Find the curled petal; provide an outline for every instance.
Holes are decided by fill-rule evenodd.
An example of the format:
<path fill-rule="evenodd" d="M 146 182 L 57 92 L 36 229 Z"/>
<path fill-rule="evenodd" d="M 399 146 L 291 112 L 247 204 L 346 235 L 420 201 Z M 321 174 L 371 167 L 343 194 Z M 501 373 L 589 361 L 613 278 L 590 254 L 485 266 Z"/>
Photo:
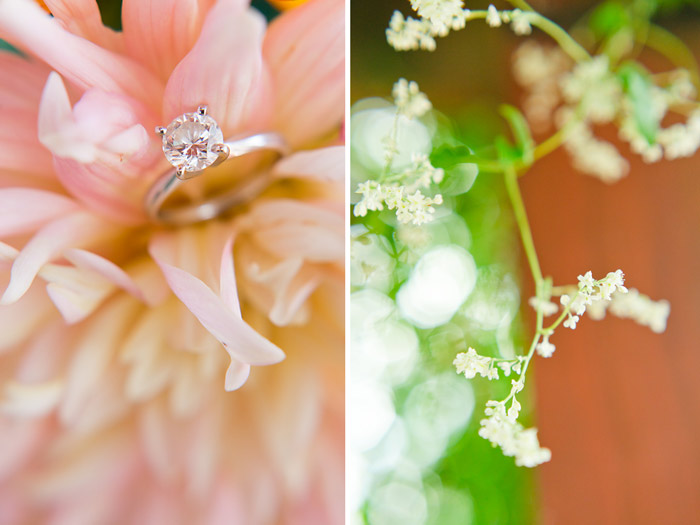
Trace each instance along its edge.
<path fill-rule="evenodd" d="M 275 125 L 293 146 L 307 144 L 322 137 L 339 128 L 344 116 L 345 54 L 344 2 L 340 0 L 312 0 L 306 4 L 279 17 L 272 23 L 265 37 L 264 56 L 271 69 L 275 85 Z"/>
<path fill-rule="evenodd" d="M 271 110 L 269 76 L 262 58 L 262 41 L 265 30 L 265 20 L 255 9 L 242 9 L 240 0 L 222 0 L 209 12 L 200 36 L 194 47 L 176 67 L 166 86 L 163 114 L 169 119 L 193 109 L 202 104 L 208 105 L 210 113 L 219 124 L 226 137 L 242 129 L 259 128 L 266 124 Z"/>
<path fill-rule="evenodd" d="M 243 363 L 232 358 L 231 362 L 227 370 L 225 378 L 225 391 L 234 391 L 240 388 L 247 380 L 249 376 L 251 368 L 250 364 Z"/>
<path fill-rule="evenodd" d="M 0 36 L 14 45 L 39 57 L 82 90 L 96 87 L 106 91 L 130 95 L 142 101 L 151 107 L 156 107 L 162 98 L 162 84 L 151 72 L 133 60 L 102 48 L 95 44 L 71 33 L 62 27 L 59 21 L 49 16 L 34 2 L 28 0 L 0 1 Z"/>
<path fill-rule="evenodd" d="M 245 363 L 253 365 L 268 365 L 280 362 L 285 356 L 283 351 L 254 330 L 238 316 L 233 313 L 215 293 L 200 280 L 187 272 L 163 262 L 150 250 L 161 269 L 170 287 L 178 298 L 184 303 L 210 333 L 221 342 L 232 357 Z"/>

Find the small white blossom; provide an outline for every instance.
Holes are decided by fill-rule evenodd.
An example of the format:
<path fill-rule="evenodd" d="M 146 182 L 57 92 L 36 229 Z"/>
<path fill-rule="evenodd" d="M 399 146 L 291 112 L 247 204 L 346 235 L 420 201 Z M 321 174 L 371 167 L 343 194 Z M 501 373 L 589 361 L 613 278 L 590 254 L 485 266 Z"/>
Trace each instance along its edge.
<path fill-rule="evenodd" d="M 502 22 L 500 14 L 493 4 L 489 5 L 487 15 L 485 20 L 487 24 L 491 27 L 498 27 L 502 25 Z"/>
<path fill-rule="evenodd" d="M 640 325 L 647 326 L 656 333 L 661 333 L 665 331 L 668 317 L 670 313 L 670 303 L 665 300 L 655 301 L 635 289 L 630 289 L 628 293 L 617 291 L 613 293 L 609 302 L 602 302 L 595 304 L 596 308 L 590 308 L 586 311 L 590 317 L 596 320 L 603 319 L 607 311 L 620 318 L 632 319 Z"/>
<path fill-rule="evenodd" d="M 522 36 L 531 34 L 532 30 L 530 22 L 529 15 L 525 13 L 518 9 L 515 9 L 511 12 L 510 19 L 511 28 L 516 35 Z"/>
<path fill-rule="evenodd" d="M 616 182 L 627 174 L 629 170 L 629 165 L 626 159 L 620 154 L 615 146 L 608 142 L 597 139 L 587 125 L 583 123 L 579 123 L 568 130 L 564 144 L 572 159 L 574 166 L 581 172 L 595 176 L 604 182 L 609 183 Z"/>
<path fill-rule="evenodd" d="M 392 92 L 395 104 L 399 112 L 410 119 L 416 117 L 421 117 L 431 109 L 432 105 L 427 96 L 421 92 L 418 85 L 415 81 L 411 81 L 401 78 L 394 84 Z"/>
<path fill-rule="evenodd" d="M 383 210 L 383 206 L 382 202 L 384 198 L 383 188 L 377 181 L 369 180 L 359 184 L 356 193 L 357 193 L 363 196 L 362 200 L 355 204 L 353 212 L 355 216 L 365 216 L 368 210 L 371 211 Z"/>
<path fill-rule="evenodd" d="M 540 343 L 536 344 L 536 350 L 539 355 L 544 358 L 548 358 L 552 356 L 556 348 L 554 344 L 549 341 L 549 335 L 545 335 Z"/>
<path fill-rule="evenodd" d="M 421 49 L 429 51 L 434 51 L 436 47 L 436 43 L 433 34 L 433 25 L 427 20 L 417 20 L 410 17 L 406 18 L 399 11 L 395 11 L 390 21 L 389 27 L 386 31 L 387 42 L 398 51 L 403 51 Z"/>
<path fill-rule="evenodd" d="M 536 428 L 526 429 L 515 420 L 520 409 L 520 405 L 516 400 L 506 414 L 505 404 L 492 401 L 488 401 L 485 413 L 487 417 L 481 420 L 480 436 L 488 440 L 495 446 L 499 446 L 504 455 L 514 457 L 517 466 L 534 467 L 551 459 L 551 450 L 541 447 L 537 438 L 537 432 Z"/>
<path fill-rule="evenodd" d="M 553 315 L 558 312 L 558 306 L 553 302 L 535 297 L 530 297 L 527 303 L 536 310 L 534 311 L 541 311 L 545 317 Z"/>
<path fill-rule="evenodd" d="M 488 379 L 498 379 L 498 370 L 492 366 L 492 358 L 479 355 L 476 350 L 470 347 L 466 353 L 458 353 L 454 360 L 453 364 L 456 368 L 458 374 L 463 373 L 468 380 L 478 375 Z"/>
<path fill-rule="evenodd" d="M 439 36 L 446 36 L 451 29 L 456 30 L 464 28 L 468 11 L 463 10 L 463 4 L 462 0 L 411 0 L 411 5 L 421 18 L 428 21 L 432 24 L 434 33 Z"/>
<path fill-rule="evenodd" d="M 577 315 L 569 315 L 567 319 L 563 321 L 563 326 L 566 328 L 575 329 L 576 325 L 579 320 L 579 316 Z"/>

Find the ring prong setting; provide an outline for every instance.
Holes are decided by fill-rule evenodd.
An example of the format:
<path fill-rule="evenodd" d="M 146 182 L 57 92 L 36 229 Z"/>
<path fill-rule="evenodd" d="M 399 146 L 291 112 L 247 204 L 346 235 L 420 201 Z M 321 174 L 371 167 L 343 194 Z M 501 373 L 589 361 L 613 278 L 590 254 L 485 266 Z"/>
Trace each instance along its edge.
<path fill-rule="evenodd" d="M 206 105 L 199 105 L 197 109 L 197 113 L 201 116 L 205 116 L 207 114 L 208 108 Z"/>
<path fill-rule="evenodd" d="M 155 129 L 155 131 L 157 134 L 162 136 L 166 134 L 167 128 L 161 126 L 157 126 Z"/>

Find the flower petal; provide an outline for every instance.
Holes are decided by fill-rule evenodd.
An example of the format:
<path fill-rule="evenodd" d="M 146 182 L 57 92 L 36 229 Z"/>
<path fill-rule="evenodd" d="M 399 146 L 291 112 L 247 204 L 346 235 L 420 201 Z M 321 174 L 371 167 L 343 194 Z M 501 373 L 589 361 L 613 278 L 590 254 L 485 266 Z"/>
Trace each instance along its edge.
<path fill-rule="evenodd" d="M 242 9 L 240 0 L 222 0 L 209 12 L 200 36 L 195 46 L 176 67 L 166 87 L 163 109 L 164 116 L 169 119 L 193 109 L 202 104 L 208 105 L 210 113 L 219 124 L 226 137 L 242 129 L 261 128 L 269 120 L 271 108 L 269 76 L 262 59 L 262 41 L 265 29 L 265 21 L 261 14 L 253 9 Z"/>
<path fill-rule="evenodd" d="M 63 253 L 64 257 L 78 268 L 94 272 L 103 277 L 120 288 L 126 291 L 141 301 L 145 301 L 143 294 L 131 277 L 121 268 L 112 262 L 94 253 L 85 250 L 77 249 L 69 249 Z"/>
<path fill-rule="evenodd" d="M 120 52 L 123 47 L 123 41 L 119 33 L 103 25 L 101 16 L 96 0 L 45 0 L 45 4 L 56 19 L 60 20 L 65 28 L 72 33 L 91 41 L 104 48 Z"/>
<path fill-rule="evenodd" d="M 233 246 L 233 236 L 227 240 L 221 257 L 220 276 L 220 292 L 222 300 L 235 315 L 242 316 L 239 302 L 232 252 Z"/>
<path fill-rule="evenodd" d="M 9 304 L 15 302 L 27 291 L 43 265 L 67 248 L 89 242 L 97 236 L 110 231 L 106 223 L 92 215 L 84 212 L 77 212 L 61 218 L 43 227 L 27 244 L 18 255 L 12 266 L 10 282 L 1 299 L 0 304 Z"/>
<path fill-rule="evenodd" d="M 255 204 L 249 213 L 240 219 L 241 227 L 253 237 L 258 245 L 282 258 L 300 257 L 310 262 L 333 262 L 341 264 L 344 262 L 344 219 L 342 212 L 326 209 L 325 203 L 311 203 L 285 199 L 273 199 Z"/>
<path fill-rule="evenodd" d="M 249 377 L 251 366 L 248 364 L 232 359 L 225 376 L 225 391 L 234 391 L 243 386 Z"/>
<path fill-rule="evenodd" d="M 51 221 L 78 209 L 77 203 L 66 197 L 58 194 L 36 189 L 24 188 L 1 188 L 0 193 L 0 237 L 4 237 L 31 232 Z"/>
<path fill-rule="evenodd" d="M 312 0 L 305 5 L 279 16 L 271 25 L 265 37 L 264 56 L 272 72 L 275 85 L 275 127 L 283 133 L 292 146 L 307 144 L 322 137 L 340 126 L 344 116 L 345 54 L 344 21 L 345 15 L 344 2 L 340 0 Z"/>
<path fill-rule="evenodd" d="M 0 1 L 0 36 L 22 50 L 27 51 L 39 57 L 75 85 L 84 90 L 93 87 L 98 87 L 106 91 L 130 95 L 142 101 L 151 107 L 156 107 L 162 98 L 162 84 L 151 72 L 135 61 L 102 48 L 91 42 L 73 34 L 62 27 L 59 21 L 49 16 L 34 2 L 28 0 Z"/>
<path fill-rule="evenodd" d="M 178 298 L 184 303 L 210 333 L 221 342 L 232 357 L 250 365 L 267 365 L 280 362 L 285 356 L 282 350 L 259 334 L 240 318 L 233 313 L 213 291 L 200 280 L 185 271 L 160 261 L 156 255 L 152 254 L 159 265 L 170 287 Z"/>
<path fill-rule="evenodd" d="M 345 146 L 332 146 L 325 148 L 297 152 L 279 161 L 275 166 L 273 174 L 278 177 L 292 177 L 307 178 L 320 181 L 340 183 L 344 182 L 345 170 Z"/>
<path fill-rule="evenodd" d="M 166 81 L 175 67 L 194 45 L 200 33 L 204 19 L 214 0 L 183 0 L 176 2 L 172 0 L 124 0 L 122 7 L 122 18 L 123 32 L 128 53 L 137 59 L 151 70 L 157 73 L 160 78 Z M 247 2 L 240 1 L 241 6 Z"/>

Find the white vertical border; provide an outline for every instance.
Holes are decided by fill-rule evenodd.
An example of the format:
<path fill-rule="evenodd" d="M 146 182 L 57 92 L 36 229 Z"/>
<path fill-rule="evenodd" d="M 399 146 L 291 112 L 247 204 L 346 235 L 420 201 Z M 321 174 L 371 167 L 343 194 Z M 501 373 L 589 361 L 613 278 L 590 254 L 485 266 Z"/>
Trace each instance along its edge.
<path fill-rule="evenodd" d="M 345 523 L 349 524 L 351 520 L 348 509 L 348 474 L 349 470 L 348 451 L 348 387 L 350 379 L 350 245 L 350 182 L 351 178 L 350 165 L 350 23 L 350 0 L 345 0 L 345 113 L 344 126 L 345 148 L 345 191 L 344 195 L 345 209 L 345 332 L 345 402 L 344 463 L 345 467 L 344 474 L 344 507 Z"/>

